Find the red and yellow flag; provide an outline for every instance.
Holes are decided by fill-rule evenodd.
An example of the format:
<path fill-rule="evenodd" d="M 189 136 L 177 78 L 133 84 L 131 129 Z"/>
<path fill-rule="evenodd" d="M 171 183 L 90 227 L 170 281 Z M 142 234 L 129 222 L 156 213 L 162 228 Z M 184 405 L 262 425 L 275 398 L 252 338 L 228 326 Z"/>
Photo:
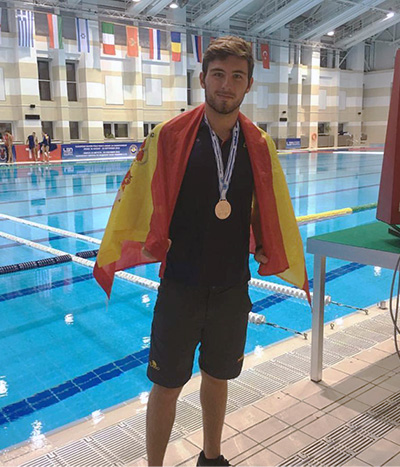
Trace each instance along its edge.
<path fill-rule="evenodd" d="M 139 55 L 139 46 L 138 33 L 138 29 L 137 27 L 128 26 L 126 27 L 127 45 L 127 56 L 132 57 L 138 57 Z"/>

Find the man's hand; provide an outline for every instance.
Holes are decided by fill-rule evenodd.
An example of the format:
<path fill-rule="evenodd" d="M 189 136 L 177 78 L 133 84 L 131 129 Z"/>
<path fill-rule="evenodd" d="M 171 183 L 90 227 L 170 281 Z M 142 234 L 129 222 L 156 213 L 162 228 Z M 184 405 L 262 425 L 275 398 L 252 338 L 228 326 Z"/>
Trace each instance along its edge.
<path fill-rule="evenodd" d="M 144 245 L 146 244 L 142 243 L 142 252 L 145 257 L 153 261 L 157 261 L 157 259 L 146 249 L 145 249 Z M 168 252 L 170 248 L 172 243 L 171 239 L 168 239 L 168 245 L 167 252 Z"/>
<path fill-rule="evenodd" d="M 268 260 L 267 256 L 266 256 L 262 247 L 258 247 L 260 248 L 257 248 L 255 253 L 254 256 L 255 260 L 259 263 L 263 264 L 267 264 Z"/>

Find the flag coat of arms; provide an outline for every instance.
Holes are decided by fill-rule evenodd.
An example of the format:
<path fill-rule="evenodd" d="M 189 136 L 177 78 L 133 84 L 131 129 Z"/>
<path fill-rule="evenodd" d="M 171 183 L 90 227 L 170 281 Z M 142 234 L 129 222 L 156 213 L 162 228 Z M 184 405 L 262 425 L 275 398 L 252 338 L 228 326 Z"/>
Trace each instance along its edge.
<path fill-rule="evenodd" d="M 203 56 L 202 49 L 202 36 L 194 35 L 192 35 L 192 42 L 194 58 L 196 62 L 201 63 L 202 61 L 202 54 Z"/>
<path fill-rule="evenodd" d="M 63 49 L 62 26 L 62 20 L 61 16 L 56 15 L 52 14 L 47 14 L 47 19 L 49 30 L 49 47 L 52 49 Z"/>
<path fill-rule="evenodd" d="M 161 31 L 157 29 L 154 29 L 150 28 L 149 31 L 149 58 L 152 60 L 161 60 Z"/>
<path fill-rule="evenodd" d="M 181 33 L 179 32 L 171 32 L 171 43 L 172 61 L 176 62 L 180 62 L 181 60 Z"/>
<path fill-rule="evenodd" d="M 136 27 L 127 26 L 126 28 L 127 44 L 127 56 L 132 57 L 138 57 L 139 55 L 139 47 L 138 32 L 138 28 Z"/>
<path fill-rule="evenodd" d="M 17 19 L 18 41 L 18 45 L 21 47 L 34 47 L 34 15 L 33 11 L 30 11 L 17 9 Z"/>
<path fill-rule="evenodd" d="M 104 54 L 113 55 L 117 54 L 116 53 L 115 48 L 115 41 L 114 24 L 105 22 L 102 22 L 102 32 L 103 52 Z"/>
<path fill-rule="evenodd" d="M 76 34 L 78 46 L 78 51 L 81 52 L 90 52 L 90 41 L 88 21 L 87 19 L 76 18 Z"/>
<path fill-rule="evenodd" d="M 264 70 L 265 69 L 270 69 L 270 62 L 269 45 L 267 44 L 261 44 L 261 53 L 263 65 Z"/>

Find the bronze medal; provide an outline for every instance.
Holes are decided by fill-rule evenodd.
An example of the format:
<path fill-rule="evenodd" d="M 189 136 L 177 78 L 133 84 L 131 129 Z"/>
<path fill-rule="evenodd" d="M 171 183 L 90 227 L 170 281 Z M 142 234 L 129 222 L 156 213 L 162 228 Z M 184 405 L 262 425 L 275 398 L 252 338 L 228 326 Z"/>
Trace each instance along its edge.
<path fill-rule="evenodd" d="M 231 213 L 231 207 L 230 203 L 226 200 L 219 200 L 215 207 L 215 211 L 216 217 L 222 220 L 223 220 L 229 217 Z"/>

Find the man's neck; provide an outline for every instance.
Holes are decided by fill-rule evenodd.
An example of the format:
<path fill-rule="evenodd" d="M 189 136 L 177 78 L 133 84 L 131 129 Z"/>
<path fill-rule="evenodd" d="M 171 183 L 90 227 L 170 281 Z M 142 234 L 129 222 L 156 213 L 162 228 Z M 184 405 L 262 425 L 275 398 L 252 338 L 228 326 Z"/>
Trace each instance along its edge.
<path fill-rule="evenodd" d="M 217 135 L 222 141 L 226 141 L 231 137 L 231 133 L 234 126 L 238 118 L 239 109 L 229 114 L 222 114 L 217 112 L 213 109 L 206 103 L 205 110 L 206 115 L 209 123 L 211 127 Z"/>

